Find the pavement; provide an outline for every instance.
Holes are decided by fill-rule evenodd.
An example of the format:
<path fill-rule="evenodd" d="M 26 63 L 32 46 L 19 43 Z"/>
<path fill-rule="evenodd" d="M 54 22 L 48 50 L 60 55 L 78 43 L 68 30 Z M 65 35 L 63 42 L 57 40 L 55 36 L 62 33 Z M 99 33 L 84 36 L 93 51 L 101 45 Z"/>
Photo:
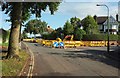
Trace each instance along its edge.
<path fill-rule="evenodd" d="M 27 44 L 29 49 L 33 52 L 35 58 L 34 59 L 34 68 L 32 72 L 32 76 L 96 76 L 102 78 L 105 76 L 114 77 L 112 76 L 118 77 L 119 75 L 119 62 L 110 58 L 106 57 L 105 55 L 106 51 L 106 47 L 82 47 L 78 49 L 74 48 L 70 49 L 65 49 L 53 48 L 49 48 L 44 46 L 44 47 L 37 43 L 27 43 L 26 41 L 26 45 Z"/>

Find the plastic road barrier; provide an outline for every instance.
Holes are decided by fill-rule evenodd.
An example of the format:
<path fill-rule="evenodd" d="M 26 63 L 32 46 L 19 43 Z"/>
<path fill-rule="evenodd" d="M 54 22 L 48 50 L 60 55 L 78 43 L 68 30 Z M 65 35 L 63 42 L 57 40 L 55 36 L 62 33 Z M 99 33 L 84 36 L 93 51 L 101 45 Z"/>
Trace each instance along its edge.
<path fill-rule="evenodd" d="M 58 42 L 54 42 L 53 45 L 53 47 L 59 47 L 59 46 Z"/>
<path fill-rule="evenodd" d="M 59 47 L 64 47 L 64 43 L 62 42 L 60 42 L 59 45 Z"/>

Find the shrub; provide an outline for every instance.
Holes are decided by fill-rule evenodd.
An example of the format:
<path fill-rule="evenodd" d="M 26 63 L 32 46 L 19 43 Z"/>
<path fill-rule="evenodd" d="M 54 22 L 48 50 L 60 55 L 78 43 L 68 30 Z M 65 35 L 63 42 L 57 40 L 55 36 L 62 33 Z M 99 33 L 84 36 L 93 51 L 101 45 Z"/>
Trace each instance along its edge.
<path fill-rule="evenodd" d="M 119 35 L 116 35 L 110 34 L 110 40 L 112 41 L 119 40 Z"/>
<path fill-rule="evenodd" d="M 118 41 L 120 41 L 120 35 L 118 35 Z"/>
<path fill-rule="evenodd" d="M 87 33 L 83 30 L 79 28 L 75 30 L 74 33 L 74 40 L 81 40 L 82 39 L 84 34 L 85 34 Z"/>
<path fill-rule="evenodd" d="M 87 34 L 85 35 L 84 35 L 82 40 L 89 41 L 98 41 L 101 40 L 99 41 L 104 40 L 108 40 L 108 38 L 107 34 L 88 34 L 90 35 Z M 113 41 L 120 39 L 118 37 L 120 36 L 111 34 L 110 33 L 109 38 L 112 42 Z"/>

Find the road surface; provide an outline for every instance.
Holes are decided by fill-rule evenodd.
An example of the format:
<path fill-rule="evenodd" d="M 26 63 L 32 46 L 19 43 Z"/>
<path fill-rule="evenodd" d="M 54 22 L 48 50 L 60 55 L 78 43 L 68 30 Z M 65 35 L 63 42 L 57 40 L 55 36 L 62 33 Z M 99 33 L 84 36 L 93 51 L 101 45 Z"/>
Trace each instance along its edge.
<path fill-rule="evenodd" d="M 108 58 L 104 56 L 104 54 L 106 51 L 106 47 L 82 47 L 78 49 L 72 48 L 74 49 L 66 49 L 52 48 L 46 47 L 36 43 L 27 43 L 26 41 L 26 43 L 31 51 L 33 52 L 34 56 L 34 68 L 32 74 L 32 76 L 101 76 L 99 77 L 103 78 L 103 76 L 118 76 L 118 62 Z"/>

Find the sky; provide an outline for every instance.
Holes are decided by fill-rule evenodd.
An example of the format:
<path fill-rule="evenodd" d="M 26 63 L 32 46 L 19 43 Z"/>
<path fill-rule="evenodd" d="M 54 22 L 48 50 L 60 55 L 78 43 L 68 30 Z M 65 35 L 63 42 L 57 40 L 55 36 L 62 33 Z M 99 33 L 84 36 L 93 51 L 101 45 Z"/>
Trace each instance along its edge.
<path fill-rule="evenodd" d="M 95 2 L 95 0 L 91 0 L 91 2 L 87 2 L 89 0 L 84 0 L 85 2 L 81 2 L 77 0 L 73 2 L 73 0 L 65 0 L 67 1 L 63 1 L 58 8 L 57 13 L 56 11 L 54 15 L 51 15 L 48 9 L 44 12 L 42 12 L 42 17 L 40 18 L 42 21 L 46 21 L 51 28 L 55 29 L 59 27 L 63 27 L 66 21 L 70 19 L 71 17 L 75 17 L 75 16 L 81 19 L 81 20 L 87 16 L 88 15 L 95 16 L 93 15 L 102 16 L 107 16 L 107 8 L 103 6 L 96 6 L 96 4 L 105 4 L 109 7 L 110 11 L 110 15 L 112 15 L 115 19 L 115 16 L 118 12 L 118 4 L 117 0 L 116 2 Z M 9 18 L 8 15 L 5 15 L 4 12 L 3 13 L 0 9 L 0 17 L 3 17 L 1 18 L 0 19 L 0 29 L 1 27 L 7 30 L 7 29 L 11 29 L 9 28 L 11 27 L 9 22 L 5 22 L 5 20 Z M 35 19 L 35 17 L 33 14 L 30 19 L 28 21 L 32 19 Z M 23 28 L 22 29 L 23 31 Z"/>

